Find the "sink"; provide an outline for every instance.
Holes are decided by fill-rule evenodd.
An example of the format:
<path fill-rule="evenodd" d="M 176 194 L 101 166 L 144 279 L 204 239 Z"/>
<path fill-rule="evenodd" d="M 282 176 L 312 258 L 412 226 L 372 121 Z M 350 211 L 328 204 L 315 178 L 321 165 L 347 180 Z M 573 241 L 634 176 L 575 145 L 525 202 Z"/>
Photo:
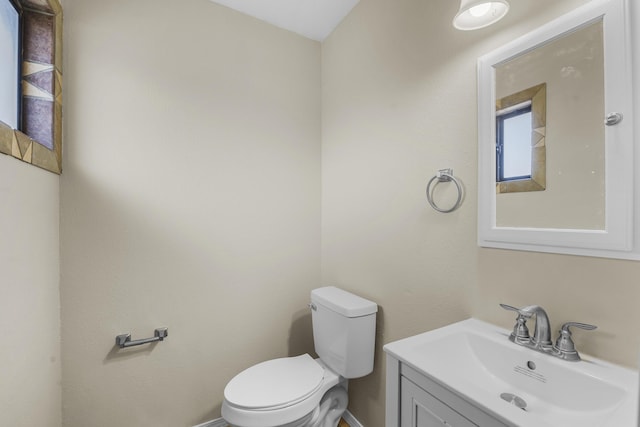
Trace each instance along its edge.
<path fill-rule="evenodd" d="M 584 355 L 582 361 L 569 362 L 516 345 L 507 339 L 511 331 L 474 319 L 469 319 L 445 327 L 386 345 L 385 351 L 471 403 L 509 424 L 521 427 L 632 427 L 637 425 L 638 401 L 638 372 Z"/>

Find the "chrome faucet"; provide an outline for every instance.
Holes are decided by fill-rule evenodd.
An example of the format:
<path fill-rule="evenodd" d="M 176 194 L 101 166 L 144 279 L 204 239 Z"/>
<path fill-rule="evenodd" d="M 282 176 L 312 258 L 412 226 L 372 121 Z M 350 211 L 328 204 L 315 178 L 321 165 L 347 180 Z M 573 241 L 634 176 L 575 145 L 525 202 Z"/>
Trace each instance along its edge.
<path fill-rule="evenodd" d="M 536 316 L 536 320 L 533 339 L 531 339 L 531 343 L 534 348 L 544 350 L 542 351 L 547 351 L 552 348 L 550 325 L 549 319 L 544 309 L 537 305 L 531 305 L 520 310 L 524 313 L 530 313 L 527 319 L 532 317 L 534 315 Z"/>
<path fill-rule="evenodd" d="M 581 360 L 573 342 L 569 328 L 573 326 L 588 330 L 596 329 L 596 326 L 582 323 L 569 322 L 564 324 L 559 332 L 559 336 L 554 346 L 551 340 L 550 323 L 547 314 L 543 308 L 537 305 L 528 306 L 521 309 L 504 304 L 499 305 L 504 309 L 517 312 L 518 316 L 513 331 L 509 336 L 509 340 L 519 345 L 566 360 L 575 361 Z M 535 315 L 536 321 L 533 337 L 530 337 L 528 329 L 525 322 Z"/>

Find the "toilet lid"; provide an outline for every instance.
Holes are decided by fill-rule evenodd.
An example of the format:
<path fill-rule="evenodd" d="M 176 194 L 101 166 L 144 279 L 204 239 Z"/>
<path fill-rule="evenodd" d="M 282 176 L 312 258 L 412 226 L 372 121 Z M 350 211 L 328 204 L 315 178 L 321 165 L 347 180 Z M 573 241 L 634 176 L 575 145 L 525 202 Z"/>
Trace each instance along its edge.
<path fill-rule="evenodd" d="M 324 375 L 324 368 L 317 363 L 310 355 L 306 354 L 301 356 L 275 359 L 260 363 L 249 368 L 236 375 L 226 386 L 224 392 L 225 399 L 234 406 L 250 409 L 273 409 L 289 406 L 305 399 L 312 394 L 321 386 Z"/>

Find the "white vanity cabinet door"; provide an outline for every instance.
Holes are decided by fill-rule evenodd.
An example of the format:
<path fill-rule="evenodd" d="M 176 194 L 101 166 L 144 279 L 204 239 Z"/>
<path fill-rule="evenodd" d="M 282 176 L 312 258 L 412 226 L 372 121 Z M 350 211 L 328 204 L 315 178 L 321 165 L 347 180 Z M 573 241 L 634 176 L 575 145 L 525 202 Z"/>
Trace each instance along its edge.
<path fill-rule="evenodd" d="M 438 383 L 419 371 L 387 354 L 386 414 L 385 427 L 518 427 L 504 419 L 499 419 L 476 406 L 445 386 Z"/>
<path fill-rule="evenodd" d="M 402 399 L 401 400 L 400 416 L 401 422 L 400 427 L 440 427 L 444 426 L 457 427 L 478 427 L 478 425 L 473 423 L 427 392 L 413 383 L 405 377 L 402 377 L 400 386 Z"/>

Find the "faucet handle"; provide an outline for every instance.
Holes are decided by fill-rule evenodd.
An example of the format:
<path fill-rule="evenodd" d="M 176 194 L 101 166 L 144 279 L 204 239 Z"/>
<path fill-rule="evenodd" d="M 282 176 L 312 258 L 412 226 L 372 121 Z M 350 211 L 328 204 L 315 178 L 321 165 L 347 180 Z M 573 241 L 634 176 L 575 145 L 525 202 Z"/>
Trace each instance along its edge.
<path fill-rule="evenodd" d="M 526 311 L 506 304 L 500 304 L 500 308 L 501 307 L 506 310 L 511 311 L 517 312 L 519 315 L 524 317 L 527 319 L 531 318 L 533 316 L 533 312 Z"/>
<path fill-rule="evenodd" d="M 554 352 L 560 357 L 566 360 L 577 361 L 581 360 L 571 336 L 570 327 L 575 327 L 586 330 L 593 330 L 597 328 L 597 326 L 583 323 L 573 322 L 568 322 L 563 324 L 559 332 L 560 334 L 553 348 Z"/>
<path fill-rule="evenodd" d="M 509 337 L 509 340 L 515 343 L 521 344 L 530 342 L 531 339 L 528 328 L 526 324 L 527 319 L 532 318 L 532 313 L 526 312 L 522 310 L 512 306 L 504 304 L 500 304 L 501 307 L 506 310 L 511 311 L 518 313 L 518 316 L 512 332 Z"/>
<path fill-rule="evenodd" d="M 566 322 L 561 328 L 561 334 L 564 330 L 565 331 L 570 333 L 569 327 L 575 327 L 580 328 L 586 330 L 593 330 L 597 329 L 597 326 L 583 323 L 575 322 Z"/>

